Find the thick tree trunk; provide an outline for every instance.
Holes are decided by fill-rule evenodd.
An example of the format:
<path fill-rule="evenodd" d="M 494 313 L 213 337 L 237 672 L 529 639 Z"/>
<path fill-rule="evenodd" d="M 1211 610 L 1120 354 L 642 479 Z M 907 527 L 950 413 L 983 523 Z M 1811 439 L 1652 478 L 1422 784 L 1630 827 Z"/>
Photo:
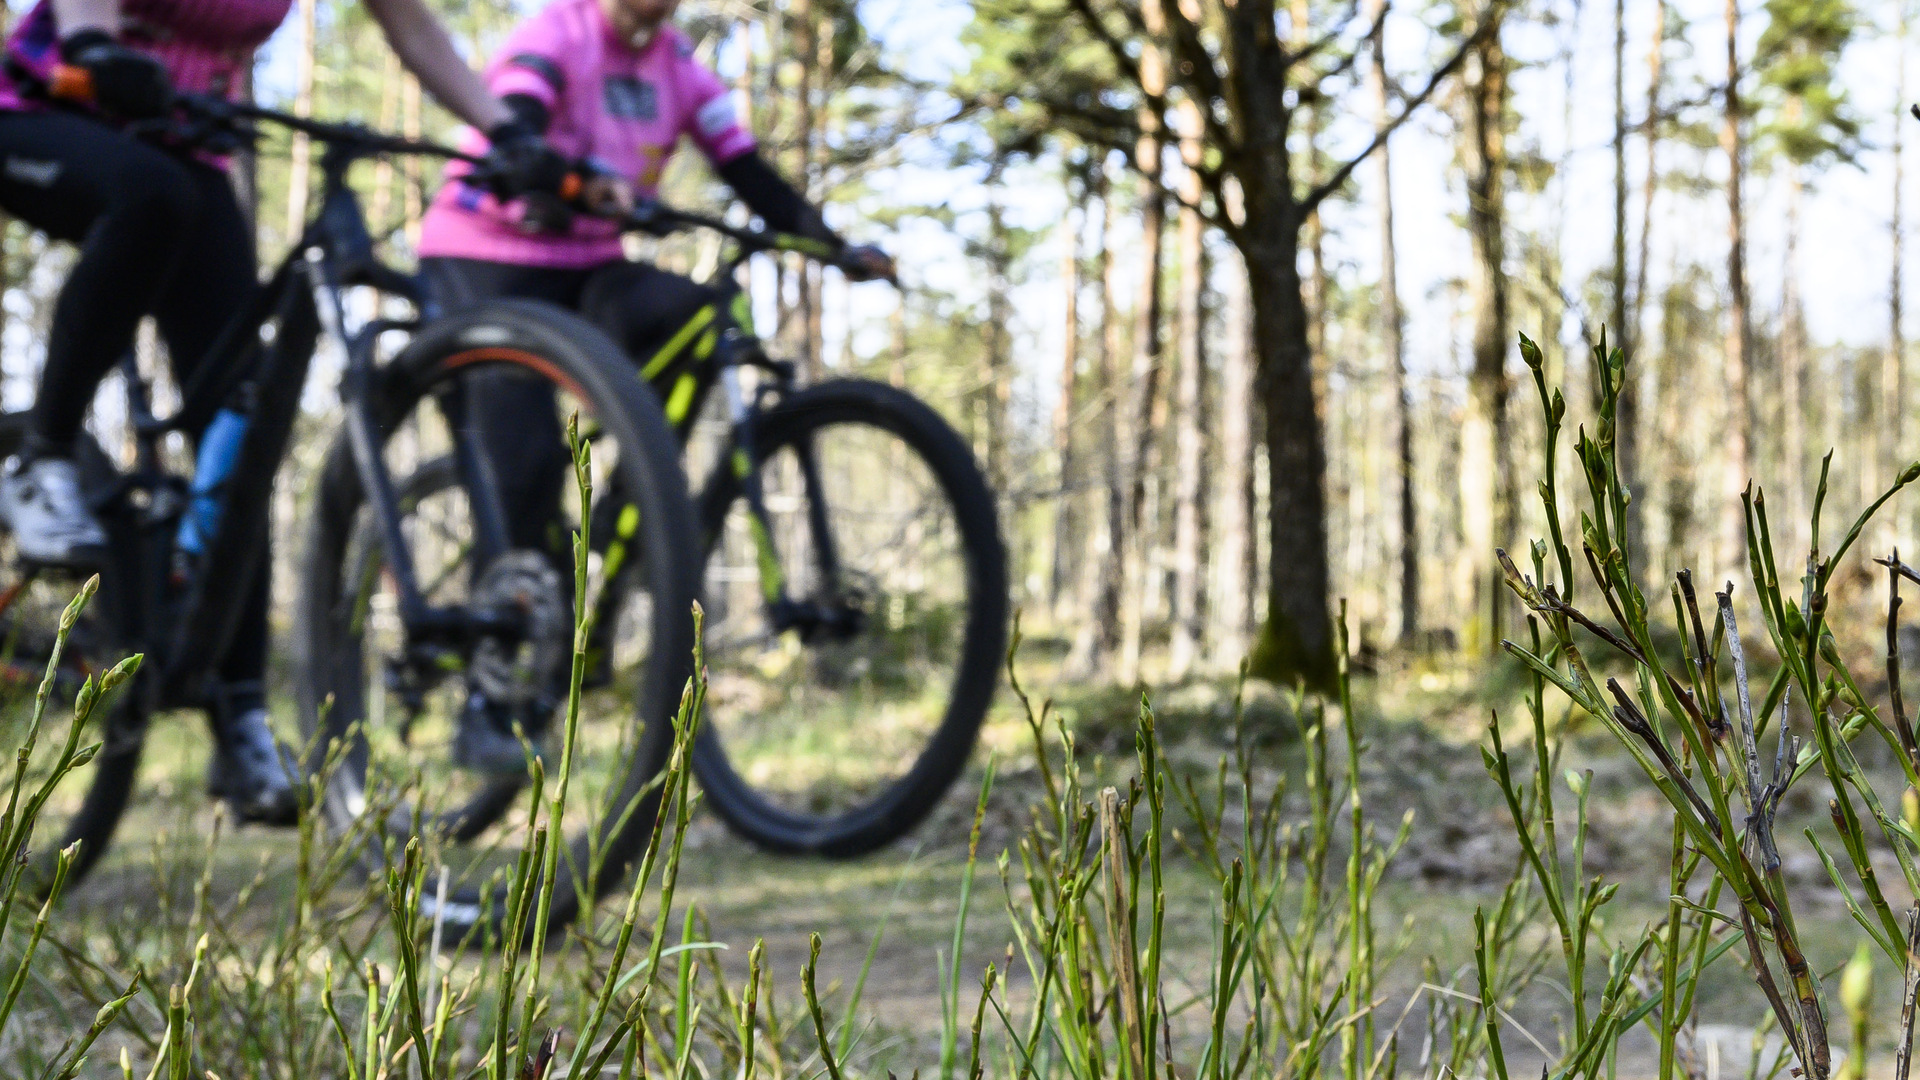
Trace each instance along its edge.
<path fill-rule="evenodd" d="M 1398 532 L 1398 640 L 1410 644 L 1418 634 L 1420 622 L 1419 540 L 1416 517 L 1416 468 L 1414 460 L 1412 402 L 1405 361 L 1404 320 L 1397 291 L 1397 251 L 1395 241 L 1390 146 L 1384 142 L 1376 152 L 1377 183 L 1379 187 L 1378 222 L 1381 245 L 1381 269 L 1379 287 L 1381 330 L 1390 370 L 1395 413 Z M 1367 19 L 1379 27 L 1371 39 L 1372 63 L 1368 73 L 1376 127 L 1384 128 L 1391 117 L 1386 73 L 1383 14 L 1386 0 L 1370 0 Z"/>
<path fill-rule="evenodd" d="M 1740 68 L 1738 48 L 1739 14 L 1738 0 L 1727 0 L 1725 7 L 1726 76 L 1723 91 L 1723 111 L 1720 144 L 1729 164 L 1726 191 L 1728 214 L 1727 328 L 1724 352 L 1725 393 L 1728 400 L 1728 413 L 1720 441 L 1726 455 L 1727 476 L 1720 492 L 1725 509 L 1721 527 L 1720 566 L 1736 572 L 1745 566 L 1746 539 L 1744 515 L 1739 500 L 1733 497 L 1752 477 L 1751 443 L 1752 417 L 1748 381 L 1751 352 L 1751 327 L 1745 267 L 1744 209 L 1743 204 L 1744 154 L 1741 105 L 1738 86 Z"/>
<path fill-rule="evenodd" d="M 1470 656 L 1492 657 L 1500 639 L 1503 592 L 1496 569 L 1495 548 L 1510 543 L 1512 506 L 1507 405 L 1509 385 L 1505 364 L 1508 332 L 1508 299 L 1504 260 L 1504 133 L 1507 63 L 1500 39 L 1499 27 L 1484 37 L 1470 62 L 1466 99 L 1467 222 L 1473 257 L 1468 289 L 1473 316 L 1472 346 L 1473 364 L 1469 379 L 1467 414 L 1462 429 L 1461 485 L 1463 517 L 1463 593 L 1470 599 L 1463 640 Z"/>
<path fill-rule="evenodd" d="M 1227 280 L 1224 310 L 1225 336 L 1220 383 L 1220 498 L 1215 550 L 1212 656 L 1218 666 L 1232 668 L 1245 658 L 1260 606 L 1254 601 L 1258 583 L 1257 545 L 1254 532 L 1257 509 L 1255 484 L 1254 359 L 1251 348 L 1248 292 L 1243 271 L 1236 268 Z"/>
<path fill-rule="evenodd" d="M 1263 407 L 1269 467 L 1268 529 L 1271 542 L 1266 620 L 1255 652 L 1254 671 L 1267 677 L 1305 677 L 1309 683 L 1325 685 L 1332 663 L 1324 484 L 1326 467 L 1319 408 L 1314 393 L 1308 317 L 1297 267 L 1298 220 L 1259 221 L 1250 206 L 1243 252 L 1246 258 L 1257 370 L 1257 395 Z"/>
<path fill-rule="evenodd" d="M 1176 354 L 1178 367 L 1174 484 L 1174 592 L 1171 602 L 1172 625 L 1168 661 L 1168 679 L 1183 681 L 1199 658 L 1205 624 L 1204 591 L 1207 532 L 1206 406 L 1209 401 L 1205 344 L 1207 273 L 1204 223 L 1197 208 L 1203 193 L 1195 166 L 1201 161 L 1200 118 L 1193 110 L 1183 109 L 1181 202 L 1178 233 L 1179 283 Z"/>
<path fill-rule="evenodd" d="M 1076 462 L 1073 451 L 1073 424 L 1077 394 L 1079 349 L 1078 293 L 1080 288 L 1078 224 L 1070 208 L 1061 228 L 1063 246 L 1062 275 L 1064 283 L 1063 353 L 1053 431 L 1058 481 L 1047 606 L 1056 619 L 1060 619 L 1072 568 L 1071 549 L 1076 499 Z"/>

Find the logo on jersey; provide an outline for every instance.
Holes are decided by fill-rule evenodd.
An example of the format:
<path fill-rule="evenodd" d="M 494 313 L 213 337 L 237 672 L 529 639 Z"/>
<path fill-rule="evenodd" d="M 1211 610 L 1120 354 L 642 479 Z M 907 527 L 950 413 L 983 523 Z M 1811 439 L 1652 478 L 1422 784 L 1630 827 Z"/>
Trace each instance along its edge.
<path fill-rule="evenodd" d="M 700 108 L 696 116 L 696 124 L 701 134 L 709 139 L 716 139 L 738 126 L 736 114 L 730 94 L 722 94 L 712 99 Z"/>
<path fill-rule="evenodd" d="M 656 87 L 650 82 L 631 76 L 608 76 L 603 84 L 605 110 L 612 117 L 629 120 L 652 121 L 656 119 L 658 110 Z"/>
<path fill-rule="evenodd" d="M 42 188 L 50 188 L 62 172 L 62 163 L 56 160 L 36 160 L 9 156 L 4 165 L 4 175 L 9 179 L 20 183 Z"/>

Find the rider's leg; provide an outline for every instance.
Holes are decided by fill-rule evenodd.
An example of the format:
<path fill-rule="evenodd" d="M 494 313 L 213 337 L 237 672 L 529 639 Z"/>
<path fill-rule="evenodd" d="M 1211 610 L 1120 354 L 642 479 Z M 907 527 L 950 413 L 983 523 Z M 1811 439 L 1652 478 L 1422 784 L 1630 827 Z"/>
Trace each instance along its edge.
<path fill-rule="evenodd" d="M 568 486 L 569 457 L 551 383 L 501 367 L 480 369 L 464 378 L 466 418 L 477 430 L 506 516 L 510 546 L 545 554 L 563 589 L 571 593 L 571 564 L 560 502 Z M 576 305 L 587 271 L 519 266 L 450 258 L 423 259 L 422 271 L 436 299 L 449 308 L 497 297 L 540 299 L 570 308 Z M 487 774 L 519 774 L 528 766 L 514 725 L 517 721 L 530 741 L 538 742 L 551 710 L 515 707 L 489 701 L 477 688 L 470 688 L 453 751 L 457 763 Z"/>
<path fill-rule="evenodd" d="M 289 753 L 277 745 L 268 723 L 264 682 L 268 650 L 271 549 L 263 539 L 235 635 L 218 669 L 220 683 L 209 716 L 215 736 L 215 754 L 209 773 L 209 790 L 229 801 L 242 819 L 290 824 L 297 814 L 296 775 Z M 233 313 L 244 308 L 258 288 L 252 235 L 224 173 L 196 163 L 188 171 L 202 198 L 201 227 L 183 243 L 182 266 L 193 266 L 193 273 L 178 275 L 164 287 L 153 308 L 156 323 L 172 357 L 175 377 L 182 385 L 189 381 Z M 233 509 L 265 516 L 271 508 L 265 504 Z"/>
<path fill-rule="evenodd" d="M 182 161 L 91 120 L 63 113 L 0 114 L 0 207 L 56 238 L 78 244 L 81 252 L 55 306 L 27 448 L 0 488 L 0 510 L 13 524 L 16 545 L 24 556 L 53 564 L 84 565 L 100 560 L 105 538 L 83 498 L 72 463 L 73 446 L 99 381 L 131 345 L 135 328 L 179 263 L 184 243 L 201 224 L 202 196 Z"/>
<path fill-rule="evenodd" d="M 614 338 L 637 363 L 644 366 L 667 341 L 705 304 L 715 299 L 716 292 L 686 277 L 644 263 L 618 262 L 599 268 L 587 284 L 580 299 L 580 312 Z"/>

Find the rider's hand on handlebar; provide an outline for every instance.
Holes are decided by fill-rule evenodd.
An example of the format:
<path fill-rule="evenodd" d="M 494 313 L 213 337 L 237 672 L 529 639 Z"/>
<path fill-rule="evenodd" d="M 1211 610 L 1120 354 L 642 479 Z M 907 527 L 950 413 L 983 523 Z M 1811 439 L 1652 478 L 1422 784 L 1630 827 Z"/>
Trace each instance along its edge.
<path fill-rule="evenodd" d="M 589 212 L 600 217 L 624 217 L 635 209 L 635 194 L 631 185 L 623 177 L 603 172 L 589 172 L 583 182 L 578 201 Z"/>
<path fill-rule="evenodd" d="M 173 87 L 165 67 L 156 59 L 119 43 L 104 31 L 91 27 L 78 30 L 61 41 L 60 50 L 64 64 L 85 74 L 80 95 L 111 115 L 137 120 L 159 117 L 167 111 L 173 100 Z"/>
<path fill-rule="evenodd" d="M 481 171 L 489 190 L 504 202 L 526 195 L 543 194 L 567 197 L 570 193 L 565 190 L 571 180 L 577 183 L 570 162 L 550 145 L 538 132 L 522 120 L 514 119 L 497 125 L 487 133 L 491 146 Z"/>
<path fill-rule="evenodd" d="M 883 280 L 897 284 L 897 269 L 893 259 L 878 247 L 871 245 L 854 245 L 842 250 L 838 263 L 848 280 L 858 282 L 862 281 Z"/>

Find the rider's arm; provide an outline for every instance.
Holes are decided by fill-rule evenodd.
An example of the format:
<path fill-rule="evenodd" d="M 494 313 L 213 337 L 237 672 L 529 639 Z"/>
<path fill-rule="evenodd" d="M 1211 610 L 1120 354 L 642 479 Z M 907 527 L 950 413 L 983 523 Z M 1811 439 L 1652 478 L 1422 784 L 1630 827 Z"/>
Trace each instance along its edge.
<path fill-rule="evenodd" d="M 459 55 L 444 28 L 422 0 L 366 0 L 368 9 L 405 67 L 419 79 L 423 87 L 441 104 L 479 130 L 489 131 L 515 119 L 511 110 L 495 96 Z M 109 3 L 113 0 L 58 0 L 88 4 Z"/>
<path fill-rule="evenodd" d="M 716 165 L 716 171 L 735 193 L 771 228 L 829 243 L 838 249 L 845 241 L 827 225 L 820 213 L 755 150 L 750 150 Z"/>

